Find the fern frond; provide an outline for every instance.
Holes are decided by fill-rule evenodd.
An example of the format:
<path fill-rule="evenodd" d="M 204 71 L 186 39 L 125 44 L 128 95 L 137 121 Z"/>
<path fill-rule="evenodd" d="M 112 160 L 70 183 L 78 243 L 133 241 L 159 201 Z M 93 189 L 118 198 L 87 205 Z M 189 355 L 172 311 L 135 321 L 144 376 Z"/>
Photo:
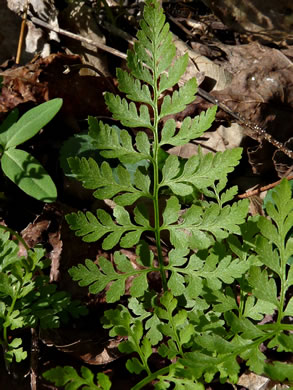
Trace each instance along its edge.
<path fill-rule="evenodd" d="M 180 206 L 177 198 L 171 197 L 167 204 L 163 213 L 164 221 L 163 229 L 169 230 L 170 234 L 170 241 L 175 248 L 186 248 L 186 247 L 203 249 L 208 247 L 214 242 L 214 238 L 221 240 L 227 237 L 230 233 L 240 234 L 240 230 L 239 226 L 244 222 L 248 209 L 248 201 L 243 201 L 237 202 L 232 205 L 221 208 L 216 204 L 211 204 L 204 211 L 201 206 L 192 205 L 185 213 L 181 215 L 182 222 L 176 224 L 172 224 L 178 219 L 180 212 Z"/>
<path fill-rule="evenodd" d="M 147 268 L 138 269 L 133 266 L 128 258 L 119 252 L 115 252 L 114 257 L 114 263 L 119 273 L 115 270 L 111 262 L 103 257 L 99 257 L 98 265 L 88 259 L 85 261 L 85 265 L 78 264 L 80 265 L 70 268 L 69 272 L 74 281 L 78 281 L 80 286 L 89 286 L 89 293 L 96 294 L 102 291 L 111 283 L 106 293 L 106 299 L 109 304 L 118 301 L 125 293 L 125 284 L 127 279 L 135 277 L 131 286 L 130 292 L 133 297 L 138 297 L 143 295 L 147 286 L 147 274 L 157 269 Z"/>
<path fill-rule="evenodd" d="M 186 257 L 190 251 L 186 249 L 175 249 L 170 252 L 169 257 L 169 263 L 166 267 L 169 271 L 171 275 L 168 282 L 168 286 L 174 295 L 177 296 L 184 295 L 188 299 L 194 299 L 201 295 L 203 290 L 204 286 L 216 291 L 222 289 L 222 284 L 232 284 L 235 279 L 239 278 L 248 270 L 249 266 L 247 263 L 238 259 L 234 259 L 230 256 L 226 256 L 222 259 L 217 252 L 212 252 L 208 255 L 204 252 L 201 259 L 200 254 L 193 254 L 190 258 Z"/>
<path fill-rule="evenodd" d="M 83 237 L 83 241 L 88 242 L 94 242 L 106 235 L 108 236 L 103 240 L 102 248 L 106 250 L 111 249 L 119 242 L 121 246 L 127 248 L 137 244 L 140 239 L 142 233 L 146 230 L 153 230 L 149 225 L 145 226 L 134 225 L 130 219 L 129 213 L 121 206 L 117 205 L 114 210 L 114 216 L 117 223 L 115 223 L 107 212 L 101 209 L 97 210 L 97 217 L 91 212 L 82 213 L 82 212 L 67 214 L 66 219 L 69 224 L 71 229 L 76 231 L 75 235 Z M 139 210 L 136 209 L 136 215 L 139 216 Z"/>
<path fill-rule="evenodd" d="M 150 119 L 149 109 L 146 105 L 142 104 L 138 110 L 136 106 L 133 102 L 128 103 L 126 99 L 121 99 L 120 96 L 112 94 L 107 92 L 105 95 L 105 101 L 109 109 L 112 113 L 114 119 L 119 120 L 124 126 L 136 128 L 137 127 L 142 127 L 147 128 L 153 131 L 153 126 Z"/>
<path fill-rule="evenodd" d="M 137 102 L 145 103 L 153 106 L 153 101 L 151 95 L 150 90 L 148 86 L 144 84 L 141 85 L 140 81 L 138 79 L 134 79 L 129 73 L 123 70 L 118 68 L 116 74 L 117 72 L 118 85 L 120 91 L 126 93 L 126 97 L 131 100 Z"/>
<path fill-rule="evenodd" d="M 129 205 L 133 203 L 141 197 L 149 197 L 151 196 L 149 192 L 150 180 L 138 170 L 136 171 L 134 182 L 135 186 L 133 185 L 129 171 L 121 165 L 117 166 L 115 178 L 113 170 L 107 162 L 103 162 L 99 168 L 98 164 L 91 158 L 88 159 L 84 158 L 72 157 L 68 159 L 68 163 L 77 180 L 82 182 L 84 188 L 96 190 L 93 195 L 98 199 L 112 199 L 114 196 L 114 202 L 122 206 Z M 118 193 L 119 195 L 115 197 Z"/>
<path fill-rule="evenodd" d="M 196 79 L 194 78 L 188 81 L 181 87 L 180 87 L 178 91 L 173 92 L 172 96 L 166 95 L 163 100 L 159 116 L 159 120 L 168 115 L 175 114 L 184 110 L 186 106 L 195 100 L 195 94 L 197 90 L 197 86 Z"/>
<path fill-rule="evenodd" d="M 111 386 L 111 382 L 108 376 L 102 373 L 97 373 L 97 385 L 95 382 L 94 375 L 90 369 L 86 367 L 82 366 L 81 369 L 81 377 L 78 373 L 73 367 L 69 366 L 58 366 L 43 373 L 43 377 L 47 380 L 53 383 L 59 387 L 63 385 L 65 390 L 76 390 L 81 388 L 85 389 L 98 390 L 110 390 Z"/>
<path fill-rule="evenodd" d="M 142 160 L 151 158 L 150 153 L 150 143 L 145 133 L 141 132 L 137 134 L 136 140 L 138 151 L 135 150 L 132 144 L 132 139 L 129 133 L 125 130 L 121 130 L 116 126 L 110 126 L 99 121 L 99 123 L 95 118 L 89 117 L 89 123 L 90 127 L 89 134 L 94 140 L 93 145 L 99 150 L 101 155 L 106 158 L 118 158 L 123 163 L 135 163 Z M 141 146 L 143 140 L 143 148 Z"/>
<path fill-rule="evenodd" d="M 188 55 L 186 52 L 186 54 L 182 56 L 175 60 L 174 64 L 169 67 L 168 70 L 168 75 L 165 74 L 167 73 L 162 73 L 160 77 L 159 88 L 158 92 L 160 96 L 164 91 L 173 87 L 177 84 L 183 75 L 187 67 L 188 63 Z"/>
<path fill-rule="evenodd" d="M 210 108 L 205 112 L 203 112 L 198 116 L 192 119 L 190 117 L 186 117 L 183 121 L 180 128 L 179 132 L 175 135 L 176 125 L 174 120 L 172 119 L 167 120 L 163 128 L 160 146 L 167 144 L 175 146 L 183 145 L 194 139 L 199 138 L 205 131 L 209 129 L 215 117 L 216 110 L 217 106 L 213 106 L 215 107 Z"/>
<path fill-rule="evenodd" d="M 216 181 L 225 179 L 228 173 L 230 173 L 239 162 L 242 152 L 240 148 L 236 148 L 231 150 L 226 150 L 225 152 L 213 154 L 209 153 L 203 156 L 201 154 L 193 156 L 187 160 L 184 164 L 183 172 L 181 174 L 181 168 L 178 157 L 174 155 L 170 155 L 165 162 L 162 170 L 163 178 L 160 184 L 161 187 L 168 186 L 175 194 L 182 195 L 182 186 L 186 186 L 186 196 L 188 187 L 191 194 L 193 186 L 198 189 L 206 188 L 214 184 Z"/>

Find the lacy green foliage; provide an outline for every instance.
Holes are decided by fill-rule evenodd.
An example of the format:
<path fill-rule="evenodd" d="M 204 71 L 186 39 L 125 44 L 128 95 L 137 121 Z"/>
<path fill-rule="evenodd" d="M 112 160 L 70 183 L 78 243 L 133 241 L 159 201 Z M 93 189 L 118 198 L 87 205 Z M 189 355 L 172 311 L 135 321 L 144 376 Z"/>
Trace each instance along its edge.
<path fill-rule="evenodd" d="M 113 212 L 115 219 L 114 221 L 107 212 L 101 209 L 97 210 L 97 218 L 93 213 L 89 212 L 84 213 L 80 212 L 70 214 L 67 218 L 71 228 L 77 230 L 76 235 L 80 236 L 84 236 L 84 241 L 89 242 L 96 241 L 105 235 L 108 235 L 103 241 L 102 247 L 106 250 L 111 249 L 118 243 L 125 248 L 129 248 L 138 243 L 143 232 L 147 230 L 152 230 L 149 224 L 149 222 L 137 207 L 135 208 L 134 213 L 135 224 L 131 221 L 129 213 L 125 208 L 117 205 Z"/>
<path fill-rule="evenodd" d="M 112 282 L 106 293 L 107 302 L 117 302 L 125 293 L 125 284 L 128 278 L 133 278 L 130 289 L 131 295 L 134 297 L 138 297 L 143 295 L 148 286 L 147 278 L 147 274 L 152 271 L 157 271 L 156 267 L 152 265 L 153 261 L 153 255 L 146 246 L 143 241 L 137 248 L 137 255 L 136 264 L 140 266 L 139 269 L 132 264 L 127 256 L 119 252 L 114 252 L 114 259 L 115 269 L 110 261 L 102 257 L 99 258 L 99 265 L 97 265 L 87 258 L 84 265 L 80 264 L 76 267 L 72 267 L 69 272 L 74 281 L 79 281 L 80 286 L 89 286 L 90 293 L 96 294 L 104 290 L 110 282 Z"/>
<path fill-rule="evenodd" d="M 152 382 L 157 389 L 203 389 L 203 382 L 211 382 L 217 374 L 222 383 L 229 381 L 236 384 L 240 370 L 240 357 L 254 373 L 270 375 L 273 379 L 293 381 L 292 366 L 277 362 L 270 365 L 260 347 L 263 343 L 279 352 L 292 352 L 293 341 L 292 326 L 287 321 L 293 314 L 293 298 L 289 299 L 288 291 L 293 281 L 293 268 L 287 265 L 293 251 L 293 241 L 290 230 L 293 224 L 293 203 L 289 183 L 284 179 L 272 195 L 273 202 L 268 202 L 266 206 L 268 217 L 247 218 L 248 201 L 234 202 L 237 187 L 225 189 L 228 175 L 239 162 L 241 155 L 239 148 L 219 153 L 198 154 L 188 159 L 182 159 L 165 152 L 162 147 L 182 145 L 199 136 L 211 125 L 215 115 L 214 107 L 195 118 L 185 118 L 180 129 L 176 129 L 175 120 L 165 117 L 180 112 L 194 100 L 197 86 L 194 78 L 178 88 L 178 83 L 187 68 L 187 54 L 175 60 L 175 48 L 162 10 L 156 0 L 147 0 L 144 15 L 133 51 L 128 52 L 128 72 L 118 68 L 117 75 L 120 90 L 126 97 L 106 93 L 105 100 L 114 118 L 128 128 L 139 127 L 134 136 L 129 128 L 117 132 L 117 127 L 106 125 L 91 118 L 89 136 L 104 160 L 100 165 L 95 159 L 75 157 L 68 159 L 73 174 L 88 188 L 95 190 L 94 195 L 97 199 L 111 198 L 114 202 L 113 216 L 103 210 L 73 213 L 67 216 L 68 225 L 86 242 L 101 240 L 103 249 L 110 249 L 118 245 L 126 248 L 136 246 L 136 260 L 131 260 L 123 253 L 116 251 L 111 261 L 101 256 L 96 263 L 90 260 L 69 270 L 70 276 L 82 286 L 89 286 L 90 293 L 98 293 L 105 290 L 107 302 L 112 303 L 120 300 L 123 295 L 130 295 L 127 307 L 120 304 L 116 308 L 106 311 L 102 321 L 112 337 L 121 336 L 124 341 L 118 346 L 121 352 L 132 355 L 125 365 L 131 373 L 147 375 L 132 388 L 137 390 Z M 152 371 L 153 350 L 166 365 L 158 371 Z M 161 290 L 152 292 L 149 282 L 154 274 L 160 275 Z M 148 160 L 148 164 L 137 167 L 135 174 L 131 176 L 126 165 Z M 193 195 L 192 204 L 182 206 L 180 200 L 187 195 Z M 151 250 L 146 241 L 150 235 L 154 237 L 157 250 Z M 161 246 L 162 238 L 169 249 L 168 257 L 164 259 Z M 276 320 L 261 324 L 267 314 L 276 315 Z M 113 170 L 113 161 L 119 161 L 118 167 Z"/>
<path fill-rule="evenodd" d="M 182 222 L 174 225 L 174 219 L 179 216 L 181 210 L 178 199 L 172 196 L 168 201 L 165 209 L 163 213 L 164 223 L 161 229 L 167 229 L 170 233 L 170 240 L 173 246 L 177 248 L 184 248 L 188 247 L 192 249 L 200 249 L 209 247 L 214 242 L 214 238 L 220 240 L 227 237 L 232 233 L 240 233 L 239 224 L 243 223 L 247 212 L 247 203 L 242 201 L 229 206 L 221 208 L 215 203 L 203 209 L 201 206 L 193 205 L 181 216 Z"/>
<path fill-rule="evenodd" d="M 151 342 L 147 337 L 143 335 L 143 325 L 140 319 L 133 317 L 128 309 L 121 305 L 119 305 L 116 309 L 107 311 L 105 315 L 105 328 L 111 327 L 110 336 L 122 335 L 127 336 L 127 340 L 119 344 L 119 351 L 126 353 L 137 352 L 139 356 L 139 359 L 136 357 L 129 359 L 126 366 L 130 372 L 138 374 L 144 370 L 150 375 L 151 372 L 147 362 L 152 353 Z"/>
<path fill-rule="evenodd" d="M 205 288 L 206 286 L 218 293 L 223 288 L 221 284 L 232 284 L 236 279 L 240 278 L 249 269 L 249 264 L 245 261 L 238 259 L 232 259 L 232 256 L 224 252 L 225 248 L 220 245 L 215 245 L 209 252 L 205 251 L 201 251 L 187 258 L 189 251 L 176 249 L 169 252 L 169 264 L 165 267 L 170 273 L 170 277 L 168 281 L 168 287 L 175 297 L 183 295 L 188 299 L 194 299 L 200 296 L 205 296 L 206 293 Z"/>
<path fill-rule="evenodd" d="M 65 292 L 60 292 L 56 291 L 56 285 L 49 284 L 49 278 L 43 275 L 41 271 L 44 267 L 44 250 L 40 248 L 27 249 L 27 256 L 18 256 L 19 247 L 16 242 L 10 239 L 10 233 L 5 227 L 1 226 L 0 233 L 0 332 L 1 330 L 0 343 L 3 348 L 5 361 L 7 365 L 12 362 L 13 358 L 18 362 L 26 358 L 27 354 L 21 346 L 22 342 L 21 338 L 13 338 L 11 342 L 7 342 L 10 337 L 9 331 L 26 327 L 35 327 L 38 325 L 42 328 L 55 328 L 59 327 L 61 321 L 66 322 L 69 316 L 77 317 L 86 314 L 86 308 L 81 306 L 77 301 L 71 301 L 70 296 Z"/>
<path fill-rule="evenodd" d="M 62 105 L 62 99 L 57 98 L 42 104 L 28 111 L 18 119 L 18 109 L 11 111 L 0 127 L 0 149 L 1 167 L 5 175 L 17 185 L 22 190 L 32 197 L 45 202 L 52 202 L 56 200 L 57 196 L 57 190 L 51 178 L 40 163 L 31 155 L 25 151 L 14 148 L 28 140 L 38 133 L 56 114 L 60 109 Z"/>
<path fill-rule="evenodd" d="M 220 312 L 225 312 L 224 317 L 232 338 L 229 342 L 222 335 L 200 333 L 194 340 L 195 344 L 201 347 L 198 352 L 188 352 L 181 363 L 191 368 L 193 373 L 198 370 L 198 376 L 205 375 L 206 380 L 210 381 L 219 370 L 222 382 L 228 379 L 236 382 L 240 367 L 237 362 L 238 356 L 246 360 L 250 370 L 259 374 L 266 373 L 271 373 L 274 380 L 279 372 L 279 380 L 293 380 L 292 367 L 277 362 L 273 365 L 267 364 L 265 355 L 261 352 L 259 347 L 263 342 L 267 342 L 269 348 L 275 348 L 280 352 L 292 352 L 293 340 L 292 334 L 286 334 L 287 330 L 292 330 L 292 325 L 288 325 L 282 321 L 285 317 L 292 315 L 292 298 L 286 303 L 286 293 L 293 282 L 291 266 L 288 271 L 286 266 L 288 259 L 293 254 L 292 237 L 287 238 L 293 222 L 293 201 L 291 194 L 290 186 L 287 181 L 283 180 L 280 186 L 276 188 L 273 195 L 274 203 L 267 203 L 267 211 L 270 218 L 260 217 L 258 223 L 259 232 L 255 240 L 255 254 L 251 260 L 247 278 L 248 284 L 242 291 L 240 304 L 237 304 L 231 290 L 226 289 L 227 296 L 222 292 L 213 292 L 215 301 L 214 310 Z M 276 322 L 259 326 L 255 320 L 262 320 L 265 314 L 272 314 L 275 312 L 277 318 Z M 276 290 L 279 283 L 280 291 Z"/>
<path fill-rule="evenodd" d="M 111 387 L 111 383 L 108 377 L 102 373 L 98 373 L 96 378 L 97 384 L 95 382 L 94 374 L 86 367 L 81 367 L 81 377 L 73 367 L 68 366 L 62 367 L 58 366 L 55 368 L 53 368 L 47 371 L 43 374 L 44 378 L 52 382 L 57 386 L 64 386 L 64 390 L 76 390 L 81 388 L 85 390 L 109 390 Z"/>

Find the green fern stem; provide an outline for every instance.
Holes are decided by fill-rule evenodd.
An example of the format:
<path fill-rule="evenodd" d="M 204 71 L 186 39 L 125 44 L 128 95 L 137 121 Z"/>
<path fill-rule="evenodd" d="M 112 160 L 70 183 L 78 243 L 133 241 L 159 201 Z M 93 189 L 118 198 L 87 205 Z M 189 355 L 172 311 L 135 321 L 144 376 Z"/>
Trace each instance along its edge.
<path fill-rule="evenodd" d="M 159 376 L 163 375 L 168 374 L 171 368 L 171 367 L 176 365 L 176 363 L 174 363 L 157 371 L 149 375 L 143 379 L 138 383 L 134 386 L 133 386 L 131 390 L 139 390 L 141 389 L 148 384 L 157 379 L 158 379 Z"/>
<path fill-rule="evenodd" d="M 162 251 L 161 245 L 160 222 L 159 195 L 159 152 L 158 121 L 157 98 L 157 91 L 154 87 L 154 102 L 155 100 L 154 109 L 154 131 L 153 154 L 153 175 L 154 179 L 153 188 L 153 196 L 154 218 L 154 228 L 156 244 L 158 256 L 158 260 L 160 272 L 162 280 L 162 284 L 164 291 L 167 291 L 167 284 L 166 275 L 164 267 Z"/>
<path fill-rule="evenodd" d="M 159 378 L 159 376 L 167 374 L 171 371 L 172 366 L 176 366 L 177 362 L 175 362 L 155 372 L 150 375 L 149 375 L 143 379 L 133 387 L 132 386 L 132 390 L 139 390 L 154 380 Z M 274 329 L 274 331 L 273 332 L 261 337 L 247 345 L 245 345 L 234 353 L 231 353 L 234 355 L 235 359 L 249 348 L 251 348 L 255 345 L 259 345 L 272 338 L 279 333 L 279 331 Z M 217 363 L 219 364 L 224 363 L 227 358 L 227 354 Z"/>
<path fill-rule="evenodd" d="M 279 249 L 280 253 L 281 265 L 281 275 L 280 280 L 281 278 L 280 297 L 280 304 L 278 312 L 278 315 L 276 323 L 279 327 L 280 326 L 283 315 L 284 306 L 285 302 L 286 289 L 285 284 L 286 286 L 286 263 L 287 259 L 285 257 L 285 247 L 284 249 L 285 238 L 282 243 L 282 247 L 280 248 Z M 281 237 L 285 237 L 284 236 L 280 230 L 281 236 Z"/>
<path fill-rule="evenodd" d="M 155 122 L 154 144 L 153 149 L 154 156 L 153 167 L 154 181 L 153 196 L 154 218 L 154 227 L 156 244 L 157 248 L 158 258 L 159 267 L 162 280 L 162 284 L 164 291 L 167 291 L 167 283 L 165 270 L 163 260 L 162 250 L 161 246 L 160 221 L 159 196 L 159 178 L 158 155 L 158 147 L 159 149 L 158 142 L 158 130 L 157 132 L 158 126 Z"/>
<path fill-rule="evenodd" d="M 245 307 L 245 303 L 247 298 L 247 294 L 245 292 L 244 284 L 242 278 L 239 282 L 240 286 L 240 298 L 238 310 L 238 315 L 239 319 L 242 319 L 244 314 Z"/>
<path fill-rule="evenodd" d="M 128 331 L 128 337 L 131 336 L 136 348 L 135 350 L 138 354 L 140 358 L 145 370 L 146 370 L 148 376 L 152 375 L 152 373 L 147 362 L 147 360 L 144 353 L 143 352 L 141 347 L 135 336 L 135 330 L 134 332 L 131 326 L 129 326 Z"/>
<path fill-rule="evenodd" d="M 223 204 L 222 206 L 222 202 L 218 191 L 217 192 L 217 188 L 215 184 L 213 184 L 213 187 L 212 185 L 214 192 L 214 193 L 216 197 L 216 199 L 220 208 L 222 208 Z"/>
<path fill-rule="evenodd" d="M 167 284 L 166 275 L 164 267 L 162 251 L 161 245 L 160 224 L 159 192 L 159 135 L 158 126 L 159 122 L 158 103 L 159 98 L 157 85 L 158 85 L 157 63 L 156 48 L 156 43 L 153 43 L 153 97 L 153 113 L 154 117 L 153 122 L 154 135 L 153 148 L 153 175 L 154 179 L 153 188 L 153 196 L 154 218 L 154 225 L 155 237 L 158 255 L 158 260 L 160 272 L 162 280 L 162 284 L 164 291 L 168 291 Z"/>
<path fill-rule="evenodd" d="M 289 331 L 293 332 L 293 325 L 289 324 L 280 323 L 282 324 L 280 324 L 274 323 L 270 324 L 257 325 L 258 328 L 265 331 L 271 331 L 275 332 L 284 331 Z"/>
<path fill-rule="evenodd" d="M 22 288 L 22 284 L 18 286 L 17 292 L 14 296 L 6 317 L 9 318 L 14 309 L 16 302 L 19 296 L 20 292 Z M 8 338 L 7 331 L 8 327 L 3 324 L 3 339 L 5 344 L 7 345 L 8 343 Z"/>
<path fill-rule="evenodd" d="M 173 331 L 175 335 L 175 340 L 176 338 L 175 343 L 177 344 L 178 354 L 182 356 L 180 357 L 184 357 L 184 352 L 182 348 L 182 345 L 180 341 L 176 327 L 175 325 L 174 327 L 173 317 L 171 317 L 170 320 L 169 320 L 173 329 Z"/>
<path fill-rule="evenodd" d="M 5 326 L 5 324 L 3 324 L 3 343 L 0 339 L 0 343 L 2 346 L 4 354 L 5 367 L 7 372 L 11 371 L 10 370 L 9 367 L 10 365 L 8 361 L 5 357 L 6 353 L 8 350 L 8 335 L 7 333 L 9 326 Z M 15 294 L 12 300 L 12 302 L 9 309 L 6 317 L 9 318 L 14 309 L 16 302 L 19 296 L 20 292 L 22 288 L 22 285 L 20 285 L 17 290 L 17 294 Z"/>

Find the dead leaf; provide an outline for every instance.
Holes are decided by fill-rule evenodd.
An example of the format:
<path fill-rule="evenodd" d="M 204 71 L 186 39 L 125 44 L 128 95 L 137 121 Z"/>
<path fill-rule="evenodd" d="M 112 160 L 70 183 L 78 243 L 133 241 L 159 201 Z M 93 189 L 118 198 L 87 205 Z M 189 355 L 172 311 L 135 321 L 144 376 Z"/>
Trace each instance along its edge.
<path fill-rule="evenodd" d="M 41 243 L 45 243 L 50 245 L 50 249 L 48 249 L 48 255 L 51 260 L 50 281 L 57 281 L 59 274 L 59 267 L 63 244 L 61 238 L 61 226 L 63 218 L 63 214 L 61 210 L 57 205 L 51 204 L 46 204 L 43 209 L 42 213 L 31 223 L 24 229 L 22 230 L 21 235 L 28 245 L 29 247 L 33 247 Z"/>
<path fill-rule="evenodd" d="M 277 149 L 274 153 L 273 158 L 273 162 L 277 173 L 280 178 L 287 177 L 287 176 L 292 175 L 293 166 L 292 161 L 289 157 L 282 152 L 278 150 Z M 291 150 L 293 150 L 293 138 L 291 137 L 285 142 L 285 146 Z"/>
<path fill-rule="evenodd" d="M 121 341 L 117 338 L 113 339 L 110 338 L 103 329 L 88 329 L 82 330 L 70 327 L 71 328 L 61 328 L 54 330 L 41 330 L 40 337 L 43 343 L 50 347 L 53 346 L 64 353 L 83 361 L 85 363 L 92 365 L 103 365 L 111 362 L 122 356 L 118 349 L 118 346 Z"/>
<path fill-rule="evenodd" d="M 203 74 L 205 77 L 205 83 L 207 82 L 207 78 L 210 79 L 211 87 L 215 90 L 220 90 L 226 88 L 229 84 L 232 79 L 232 74 L 231 74 L 221 66 L 215 63 L 206 57 L 200 54 L 193 50 L 178 37 L 174 36 L 174 42 L 179 56 L 183 55 L 187 52 L 189 56 L 189 62 L 185 73 L 181 81 L 182 82 L 186 81 L 193 77 L 201 76 L 197 81 L 199 86 L 203 80 Z"/>
<path fill-rule="evenodd" d="M 227 25 L 235 31 L 248 34 L 248 35 L 263 41 L 280 41 L 292 36 L 293 4 L 287 0 L 219 0 L 215 1 L 211 0 L 203 0 L 204 3 Z"/>
<path fill-rule="evenodd" d="M 81 64 L 81 60 L 79 56 L 75 55 L 68 55 L 57 53 L 45 58 L 40 58 L 33 62 L 21 67 L 6 70 L 1 73 L 3 76 L 3 83 L 2 92 L 0 96 L 0 112 L 6 112 L 11 110 L 21 104 L 31 102 L 39 104 L 54 98 L 59 97 L 63 99 L 63 105 L 58 118 L 77 130 L 78 126 L 77 121 L 81 119 L 85 119 L 90 115 L 95 116 L 100 115 L 105 116 L 109 114 L 105 104 L 103 93 L 114 87 L 111 78 L 91 76 L 80 76 L 79 71 Z M 70 72 L 65 72 L 68 68 Z"/>
<path fill-rule="evenodd" d="M 276 139 L 282 143 L 286 142 L 292 133 L 293 109 L 293 82 L 292 63 L 280 50 L 259 46 L 258 59 L 255 54 L 256 45 L 248 46 L 247 44 L 248 54 L 253 61 L 243 69 L 235 75 L 230 85 L 222 91 L 216 91 L 211 94 L 217 98 L 235 112 L 250 122 L 264 129 Z M 256 150 L 249 150 L 249 157 L 255 173 L 268 172 L 272 165 L 272 155 L 274 148 L 267 142 L 263 140 L 261 136 L 252 130 L 246 129 L 245 132 L 260 143 Z M 220 110 L 216 117 L 229 120 L 229 115 Z"/>
<path fill-rule="evenodd" d="M 245 373 L 241 375 L 239 379 L 237 384 L 241 386 L 245 386 L 247 389 L 252 390 L 263 390 L 267 388 L 266 386 L 270 381 L 271 380 L 267 378 L 259 375 L 257 375 L 251 372 L 247 373 Z"/>

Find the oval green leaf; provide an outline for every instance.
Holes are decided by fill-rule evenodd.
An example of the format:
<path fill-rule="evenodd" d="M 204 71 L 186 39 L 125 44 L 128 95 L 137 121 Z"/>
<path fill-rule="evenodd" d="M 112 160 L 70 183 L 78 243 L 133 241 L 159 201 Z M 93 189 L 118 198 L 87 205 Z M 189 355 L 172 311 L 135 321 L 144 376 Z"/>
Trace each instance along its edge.
<path fill-rule="evenodd" d="M 4 149 L 12 148 L 26 141 L 36 135 L 40 129 L 46 125 L 56 114 L 60 109 L 62 105 L 62 99 L 57 98 L 39 105 L 30 110 L 20 117 L 21 118 L 6 131 L 5 138 L 7 141 Z"/>
<path fill-rule="evenodd" d="M 10 112 L 0 126 L 0 143 L 3 148 L 4 149 L 9 139 L 7 134 L 9 131 L 10 127 L 12 127 L 18 119 L 19 115 L 19 112 L 17 108 L 16 108 Z"/>
<path fill-rule="evenodd" d="M 22 190 L 29 195 L 44 202 L 52 202 L 56 200 L 57 196 L 57 190 L 51 178 L 40 163 L 35 158 L 25 151 L 11 148 L 11 149 L 5 151 L 1 160 L 1 166 L 4 174 Z"/>

